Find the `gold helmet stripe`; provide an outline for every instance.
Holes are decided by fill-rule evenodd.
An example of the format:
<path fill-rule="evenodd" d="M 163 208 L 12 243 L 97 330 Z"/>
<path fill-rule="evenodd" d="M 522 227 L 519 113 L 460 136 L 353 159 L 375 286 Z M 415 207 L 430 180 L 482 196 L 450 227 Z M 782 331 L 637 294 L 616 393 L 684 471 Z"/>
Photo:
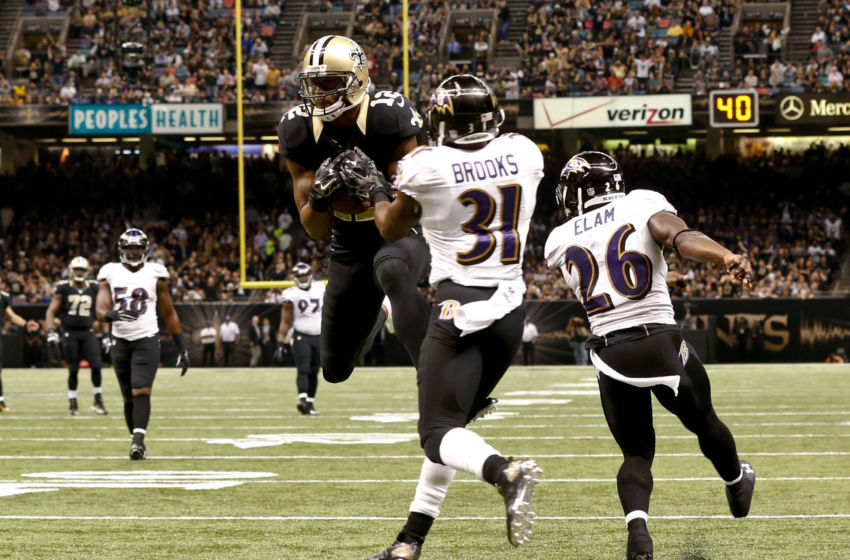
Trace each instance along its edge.
<path fill-rule="evenodd" d="M 335 35 L 328 35 L 314 42 L 310 57 L 311 65 L 316 66 L 321 65 L 323 62 L 325 50 L 328 44 L 338 36 Z"/>

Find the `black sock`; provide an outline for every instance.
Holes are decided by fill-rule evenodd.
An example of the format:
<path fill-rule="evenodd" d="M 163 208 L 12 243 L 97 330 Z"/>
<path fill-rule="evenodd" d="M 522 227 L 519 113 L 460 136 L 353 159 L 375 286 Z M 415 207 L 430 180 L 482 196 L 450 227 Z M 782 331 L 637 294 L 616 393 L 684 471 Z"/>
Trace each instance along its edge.
<path fill-rule="evenodd" d="M 132 435 L 134 427 L 133 422 L 133 415 L 134 405 L 132 401 L 128 402 L 124 400 L 124 413 L 125 421 L 127 425 L 129 431 Z"/>
<path fill-rule="evenodd" d="M 134 429 L 147 429 L 151 410 L 150 401 L 150 395 L 143 394 L 133 396 L 133 425 Z"/>
<path fill-rule="evenodd" d="M 499 486 L 504 485 L 507 481 L 504 476 L 504 472 L 503 472 L 509 461 L 502 456 L 494 454 L 487 458 L 483 466 L 483 470 L 482 474 L 485 481 L 495 486 Z"/>
<path fill-rule="evenodd" d="M 397 537 L 397 541 L 408 543 L 423 543 L 435 519 L 421 512 L 410 512 L 407 522 L 402 530 Z"/>

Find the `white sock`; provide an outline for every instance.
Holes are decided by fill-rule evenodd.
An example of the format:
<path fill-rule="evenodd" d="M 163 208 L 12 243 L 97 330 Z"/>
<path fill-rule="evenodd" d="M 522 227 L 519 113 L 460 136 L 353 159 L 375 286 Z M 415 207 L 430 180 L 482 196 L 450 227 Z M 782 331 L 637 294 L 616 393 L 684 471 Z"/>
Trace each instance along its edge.
<path fill-rule="evenodd" d="M 299 393 L 298 396 L 299 400 L 305 399 L 306 401 L 307 397 L 307 393 Z"/>
<path fill-rule="evenodd" d="M 414 498 L 410 506 L 410 511 L 424 514 L 436 519 L 439 515 L 440 507 L 446 496 L 448 488 L 454 477 L 456 471 L 451 467 L 435 463 L 426 458 L 423 462 Z"/>
<path fill-rule="evenodd" d="M 102 387 L 93 387 L 93 394 L 95 395 L 102 394 Z"/>
<path fill-rule="evenodd" d="M 643 519 L 644 521 L 648 521 L 648 513 L 640 510 L 635 510 L 627 514 L 625 518 L 625 522 L 627 526 L 632 520 L 637 519 Z"/>
<path fill-rule="evenodd" d="M 133 432 L 134 434 L 139 433 L 143 435 L 147 434 L 146 433 L 146 429 L 138 428 L 134 428 Z"/>
<path fill-rule="evenodd" d="M 727 486 L 730 486 L 735 484 L 742 480 L 743 476 L 743 469 L 741 469 L 739 476 L 732 481 L 724 481 Z"/>
<path fill-rule="evenodd" d="M 313 403 L 315 399 L 312 397 L 306 397 L 306 402 L 311 403 Z"/>
<path fill-rule="evenodd" d="M 491 455 L 502 455 L 476 433 L 464 428 L 455 428 L 446 433 L 440 444 L 440 458 L 445 465 L 449 466 L 476 476 L 479 480 L 483 480 L 483 469 L 484 463 Z"/>
<path fill-rule="evenodd" d="M 78 396 L 78 391 L 76 390 L 70 390 L 69 389 L 68 394 L 69 399 L 76 399 Z"/>

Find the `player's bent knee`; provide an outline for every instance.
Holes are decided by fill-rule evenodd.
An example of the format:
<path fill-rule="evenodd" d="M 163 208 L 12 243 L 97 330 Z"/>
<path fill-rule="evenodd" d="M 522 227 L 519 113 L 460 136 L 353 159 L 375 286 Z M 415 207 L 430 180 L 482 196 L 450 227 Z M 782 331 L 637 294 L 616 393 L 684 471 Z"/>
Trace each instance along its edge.
<path fill-rule="evenodd" d="M 398 282 L 410 282 L 410 271 L 408 265 L 404 260 L 397 258 L 384 258 L 375 263 L 375 270 L 378 281 L 384 291 L 388 294 L 393 291 Z"/>
<path fill-rule="evenodd" d="M 432 428 L 424 431 L 420 437 L 420 442 L 427 458 L 434 463 L 443 464 L 440 454 L 440 448 L 443 438 L 447 432 L 454 428 Z"/>

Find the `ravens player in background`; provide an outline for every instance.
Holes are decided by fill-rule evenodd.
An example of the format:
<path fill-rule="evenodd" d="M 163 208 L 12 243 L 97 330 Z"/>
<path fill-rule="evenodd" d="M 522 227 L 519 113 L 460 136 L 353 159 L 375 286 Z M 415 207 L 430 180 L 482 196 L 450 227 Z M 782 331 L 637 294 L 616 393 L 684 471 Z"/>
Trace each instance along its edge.
<path fill-rule="evenodd" d="M 69 279 L 58 282 L 46 313 L 46 322 L 48 330 L 47 342 L 53 344 L 59 344 L 60 336 L 55 327 L 55 317 L 59 314 L 62 332 L 61 336 L 62 352 L 69 371 L 68 381 L 69 415 L 79 415 L 77 399 L 78 373 L 81 359 L 87 360 L 90 366 L 94 400 L 91 410 L 102 415 L 107 414 L 102 395 L 101 346 L 93 329 L 95 311 L 94 306 L 98 290 L 97 282 L 90 282 L 87 278 L 90 269 L 88 261 L 83 256 L 78 256 L 69 261 Z"/>
<path fill-rule="evenodd" d="M 0 291 L 0 332 L 2 330 L 4 319 L 7 319 L 17 326 L 22 327 L 26 327 L 30 325 L 38 325 L 32 320 L 28 321 L 24 319 L 12 310 L 11 305 L 11 297 L 9 293 L 5 291 Z M 2 381 L 0 378 L 0 413 L 11 412 L 7 406 L 3 394 Z M 0 370 L 2 370 L 2 342 L 0 339 Z"/>
<path fill-rule="evenodd" d="M 727 502 L 734 517 L 745 517 L 749 512 L 756 477 L 750 463 L 739 460 L 733 435 L 713 410 L 708 374 L 691 346 L 684 340 L 676 323 L 666 281 L 667 268 L 662 249 L 671 248 L 681 257 L 723 264 L 729 275 L 749 289 L 754 278 L 748 258 L 731 252 L 702 233 L 689 228 L 662 194 L 647 190 L 633 190 L 627 194 L 618 162 L 603 152 L 582 152 L 571 158 L 563 168 L 555 195 L 567 222 L 553 230 L 546 243 L 545 254 L 550 268 L 561 267 L 567 284 L 582 301 L 590 321 L 592 335 L 587 342 L 591 360 L 597 371 L 603 411 L 610 429 L 625 458 L 617 475 L 618 492 L 628 528 L 627 553 L 628 560 L 652 560 L 653 544 L 647 528 L 650 496 L 653 484 L 651 469 L 655 451 L 651 394 L 697 436 L 700 447 L 726 485 Z"/>
<path fill-rule="evenodd" d="M 532 489 L 542 471 L 531 458 L 506 458 L 466 425 L 477 415 L 477 403 L 494 389 L 507 370 L 521 344 L 524 320 L 522 262 L 538 187 L 543 176 L 543 158 L 537 146 L 525 136 L 510 133 L 498 135 L 504 116 L 489 86 L 473 75 L 457 75 L 444 80 L 433 93 L 428 119 L 432 147 L 421 147 L 402 159 L 394 186 L 399 192 L 394 201 L 389 194 L 389 184 L 377 175 L 371 162 L 343 167 L 340 171 L 349 187 L 362 177 L 361 196 L 368 196 L 375 210 L 375 223 L 384 238 L 396 240 L 420 220 L 431 250 L 430 284 L 436 288 L 436 303 L 422 348 L 418 371 L 420 441 L 429 462 L 445 468 L 462 470 L 496 487 L 505 500 L 508 541 L 516 547 L 526 542 L 531 533 L 534 517 L 531 501 Z M 368 560 L 419 559 L 425 534 L 414 534 L 405 527 L 390 547 Z"/>
<path fill-rule="evenodd" d="M 313 282 L 313 272 L 308 264 L 300 262 L 293 266 L 293 278 L 295 285 L 284 290 L 282 294 L 283 302 L 278 339 L 282 344 L 290 344 L 297 372 L 296 381 L 299 401 L 296 407 L 298 411 L 305 415 L 319 415 L 314 405 L 318 382 L 319 360 L 319 337 L 321 330 L 321 319 L 325 285 L 321 282 Z"/>
<path fill-rule="evenodd" d="M 144 442 L 151 411 L 150 396 L 160 357 L 159 330 L 156 313 L 158 309 L 178 349 L 177 367 L 182 367 L 181 376 L 185 374 L 189 366 L 188 353 L 183 342 L 182 329 L 168 289 L 169 272 L 160 264 L 146 262 L 149 245 L 148 237 L 139 229 L 130 228 L 121 235 L 118 242 L 120 263 L 108 263 L 101 268 L 97 278 L 100 283 L 96 301 L 96 312 L 99 320 L 111 323 L 114 340 L 111 356 L 124 401 L 124 417 L 133 439 L 129 455 L 131 460 L 142 460 L 146 458 L 146 447 Z"/>
<path fill-rule="evenodd" d="M 374 162 L 379 173 L 386 179 L 395 175 L 398 161 L 416 147 L 423 120 L 406 96 L 383 90 L 372 96 L 367 93 L 370 85 L 365 53 L 349 38 L 330 34 L 315 41 L 307 51 L 300 76 L 302 104 L 286 112 L 279 124 L 280 151 L 293 178 L 294 196 L 302 225 L 311 237 L 318 239 L 332 238 L 327 287 L 323 304 L 320 343 L 320 358 L 324 379 L 334 384 L 347 379 L 380 325 L 381 303 L 385 293 L 391 303 L 395 331 L 415 366 L 419 361 L 419 350 L 427 328 L 430 307 L 416 286 L 426 277 L 430 258 L 427 246 L 421 234 L 411 230 L 394 243 L 384 241 L 374 224 L 373 210 L 368 201 L 359 201 L 346 193 L 347 187 L 338 175 L 339 164 L 357 148 Z M 415 534 L 427 534 L 451 480 L 451 468 L 425 461 L 412 510 L 417 514 L 407 528 Z M 480 415 L 491 409 L 491 399 L 482 398 Z"/>

